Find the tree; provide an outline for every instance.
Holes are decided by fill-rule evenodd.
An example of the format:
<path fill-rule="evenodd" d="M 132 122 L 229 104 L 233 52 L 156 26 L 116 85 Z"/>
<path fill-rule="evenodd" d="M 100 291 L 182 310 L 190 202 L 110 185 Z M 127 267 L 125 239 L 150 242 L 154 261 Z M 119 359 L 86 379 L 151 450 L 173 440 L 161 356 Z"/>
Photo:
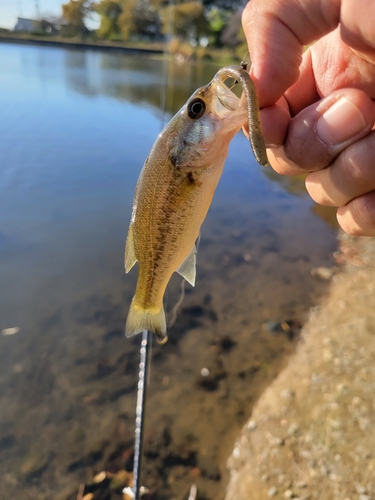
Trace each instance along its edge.
<path fill-rule="evenodd" d="M 156 4 L 152 3 L 148 0 L 125 0 L 123 7 L 123 11 L 119 19 L 119 25 L 121 30 L 122 38 L 126 40 L 132 37 L 137 37 L 149 39 L 154 39 L 160 37 L 161 28 L 161 24 Z"/>
<path fill-rule="evenodd" d="M 202 0 L 205 8 L 210 8 L 215 7 L 221 9 L 232 11 L 236 11 L 243 7 L 247 2 L 246 0 Z"/>
<path fill-rule="evenodd" d="M 62 5 L 62 11 L 63 17 L 69 25 L 70 29 L 68 34 L 77 35 L 84 35 L 87 31 L 85 24 L 85 19 L 88 14 L 90 10 L 89 0 L 69 0 L 69 2 Z"/>
<path fill-rule="evenodd" d="M 201 2 L 195 1 L 190 1 L 181 4 L 166 7 L 161 10 L 160 15 L 162 23 L 162 30 L 164 35 L 168 34 L 169 24 L 169 19 L 172 18 L 172 26 L 171 26 L 173 34 L 185 39 L 199 41 L 200 37 L 208 33 L 209 29 L 209 25 L 204 12 L 204 8 Z"/>
<path fill-rule="evenodd" d="M 123 10 L 119 2 L 115 0 L 102 0 L 93 6 L 94 10 L 99 14 L 100 18 L 100 26 L 97 33 L 100 38 L 111 38 L 116 36 L 120 34 L 119 18 Z"/>
<path fill-rule="evenodd" d="M 229 19 L 224 28 L 221 32 L 221 40 L 222 44 L 228 47 L 233 48 L 237 47 L 237 46 L 246 42 L 243 32 L 241 22 L 241 12 L 239 11 L 232 14 Z"/>
<path fill-rule="evenodd" d="M 215 7 L 213 7 L 208 10 L 207 18 L 208 17 L 210 32 L 210 43 L 217 47 L 221 47 L 223 45 L 221 35 L 226 26 L 231 14 L 230 11 L 222 9 Z"/>

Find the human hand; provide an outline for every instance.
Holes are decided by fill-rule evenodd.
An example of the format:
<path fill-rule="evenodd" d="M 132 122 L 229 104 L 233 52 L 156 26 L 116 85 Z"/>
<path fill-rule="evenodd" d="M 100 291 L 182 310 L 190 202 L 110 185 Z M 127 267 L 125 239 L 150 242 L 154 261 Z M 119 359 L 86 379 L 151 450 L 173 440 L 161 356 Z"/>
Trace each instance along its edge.
<path fill-rule="evenodd" d="M 371 0 L 332 0 L 325 2 L 316 0 L 251 0 L 243 12 L 243 24 L 252 60 L 251 75 L 257 87 L 263 131 L 268 148 L 268 156 L 273 169 L 284 175 L 296 175 L 307 172 L 306 187 L 311 197 L 319 204 L 339 207 L 337 214 L 338 222 L 347 233 L 375 237 L 375 132 L 373 128 L 375 120 L 375 23 L 375 2 Z M 317 40 L 303 54 L 303 47 Z"/>

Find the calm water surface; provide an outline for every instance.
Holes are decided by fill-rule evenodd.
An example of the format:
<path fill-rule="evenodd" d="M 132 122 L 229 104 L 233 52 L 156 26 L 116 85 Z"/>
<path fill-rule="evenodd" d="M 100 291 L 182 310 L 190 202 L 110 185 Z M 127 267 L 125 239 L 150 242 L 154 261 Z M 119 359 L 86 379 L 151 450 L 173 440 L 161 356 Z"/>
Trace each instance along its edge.
<path fill-rule="evenodd" d="M 153 59 L 110 54 L 1 44 L 0 57 L 0 331 L 17 326 L 20 332 L 0 338 L 0 498 L 75 499 L 80 483 L 89 482 L 101 469 L 130 469 L 139 338 L 127 340 L 123 337 L 123 326 L 135 284 L 136 272 L 124 277 L 123 253 L 134 189 L 142 164 L 160 129 L 162 117 L 159 110 L 162 63 Z M 153 488 L 159 498 L 186 499 L 189 486 L 195 480 L 207 499 L 222 498 L 225 490 L 225 459 L 260 390 L 275 376 L 294 346 L 294 337 L 266 331 L 264 322 L 286 320 L 300 323 L 325 289 L 309 275 L 313 267 L 330 264 L 336 233 L 312 212 L 313 204 L 305 195 L 302 183 L 291 184 L 258 167 L 242 134 L 233 139 L 226 167 L 203 229 L 198 258 L 197 287 L 189 288 L 166 347 L 155 346 L 148 418 L 144 483 Z M 188 64 L 171 68 L 167 102 L 167 118 L 177 110 L 197 87 L 208 82 L 217 69 L 214 65 Z M 179 298 L 180 279 L 171 282 L 167 298 L 169 311 Z M 206 386 L 199 374 L 202 367 L 209 366 L 214 377 Z M 110 498 L 122 498 L 114 489 Z"/>

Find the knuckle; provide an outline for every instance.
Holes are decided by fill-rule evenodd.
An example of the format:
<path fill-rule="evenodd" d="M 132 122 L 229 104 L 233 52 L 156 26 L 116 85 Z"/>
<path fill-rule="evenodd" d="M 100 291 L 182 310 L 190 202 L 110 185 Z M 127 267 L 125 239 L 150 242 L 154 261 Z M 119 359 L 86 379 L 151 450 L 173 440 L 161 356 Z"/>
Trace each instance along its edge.
<path fill-rule="evenodd" d="M 353 206 L 358 224 L 362 229 L 366 235 L 371 236 L 375 235 L 375 190 L 358 198 L 353 201 Z"/>
<path fill-rule="evenodd" d="M 350 190 L 352 186 L 355 189 L 365 189 L 375 182 L 375 171 L 374 167 L 375 149 L 375 134 L 372 133 L 353 144 L 343 151 L 336 160 L 338 168 L 335 169 L 336 182 L 341 184 L 344 183 Z"/>
<path fill-rule="evenodd" d="M 375 190 L 351 201 L 347 206 L 339 208 L 338 215 L 338 221 L 345 232 L 354 236 L 375 236 Z"/>
<path fill-rule="evenodd" d="M 349 186 L 353 185 L 358 186 L 364 183 L 365 165 L 360 159 L 358 153 L 357 155 L 355 150 L 347 153 L 339 157 L 339 163 L 341 168 L 336 169 L 336 172 L 340 174 L 343 178 L 342 180 Z"/>

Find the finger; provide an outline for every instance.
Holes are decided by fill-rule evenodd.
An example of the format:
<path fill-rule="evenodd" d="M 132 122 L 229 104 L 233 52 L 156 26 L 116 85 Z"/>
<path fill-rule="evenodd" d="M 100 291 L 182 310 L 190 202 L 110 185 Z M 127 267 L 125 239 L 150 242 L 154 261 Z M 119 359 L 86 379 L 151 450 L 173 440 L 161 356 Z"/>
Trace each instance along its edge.
<path fill-rule="evenodd" d="M 319 171 L 310 173 L 306 179 L 306 188 L 313 200 L 322 205 L 329 206 L 341 206 L 345 205 L 355 198 L 356 198 L 375 189 L 375 167 L 374 163 L 375 153 L 375 132 L 372 132 L 364 138 L 356 142 L 343 151 L 329 167 Z"/>
<path fill-rule="evenodd" d="M 375 236 L 375 191 L 372 191 L 353 200 L 345 206 L 339 208 L 337 212 L 337 219 L 343 230 L 349 234 L 360 236 Z"/>
<path fill-rule="evenodd" d="M 262 0 L 250 0 L 243 12 L 242 21 L 252 61 L 251 74 L 257 86 L 261 108 L 274 104 L 282 95 L 298 78 L 303 46 L 310 43 L 335 29 L 339 22 L 340 14 L 340 0 L 332 0 L 328 2 L 322 2 L 318 0 L 287 0 L 270 0 L 266 2 Z"/>
<path fill-rule="evenodd" d="M 339 27 L 311 46 L 304 52 L 299 72 L 298 80 L 284 93 L 288 102 L 291 115 L 294 116 L 302 110 L 320 99 L 329 95 L 334 91 L 348 86 L 362 90 L 371 98 L 375 100 L 375 65 L 368 62 L 354 53 L 351 48 L 342 41 Z"/>
<path fill-rule="evenodd" d="M 310 47 L 308 51 L 311 58 L 311 69 L 309 74 L 304 67 L 301 67 L 300 84 L 306 86 L 306 80 L 311 77 L 311 72 L 319 96 L 322 97 L 329 95 L 334 90 L 350 86 L 362 90 L 366 93 L 373 99 L 375 98 L 375 65 L 367 61 L 356 52 L 355 52 L 341 39 L 340 27 L 327 35 Z"/>
<path fill-rule="evenodd" d="M 302 111 L 290 121 L 283 152 L 286 161 L 296 164 L 299 168 L 309 172 L 319 170 L 330 164 L 338 154 L 351 144 L 365 136 L 370 132 L 375 120 L 375 107 L 373 101 L 362 91 L 355 89 L 342 89 L 334 92 L 326 98 Z"/>
<path fill-rule="evenodd" d="M 342 0 L 341 13 L 341 34 L 342 38 L 346 44 L 355 49 L 356 53 L 362 57 L 367 61 L 375 64 L 375 33 L 374 28 L 375 8 L 375 4 L 373 0 L 361 0 L 360 5 L 357 0 Z"/>
<path fill-rule="evenodd" d="M 316 86 L 317 84 L 312 65 L 312 53 L 311 47 L 305 51 L 303 55 L 302 62 L 299 69 L 299 78 L 285 93 L 285 97 L 288 103 L 291 116 L 295 116 L 302 110 L 314 103 L 319 101 L 324 96 L 319 94 Z"/>

